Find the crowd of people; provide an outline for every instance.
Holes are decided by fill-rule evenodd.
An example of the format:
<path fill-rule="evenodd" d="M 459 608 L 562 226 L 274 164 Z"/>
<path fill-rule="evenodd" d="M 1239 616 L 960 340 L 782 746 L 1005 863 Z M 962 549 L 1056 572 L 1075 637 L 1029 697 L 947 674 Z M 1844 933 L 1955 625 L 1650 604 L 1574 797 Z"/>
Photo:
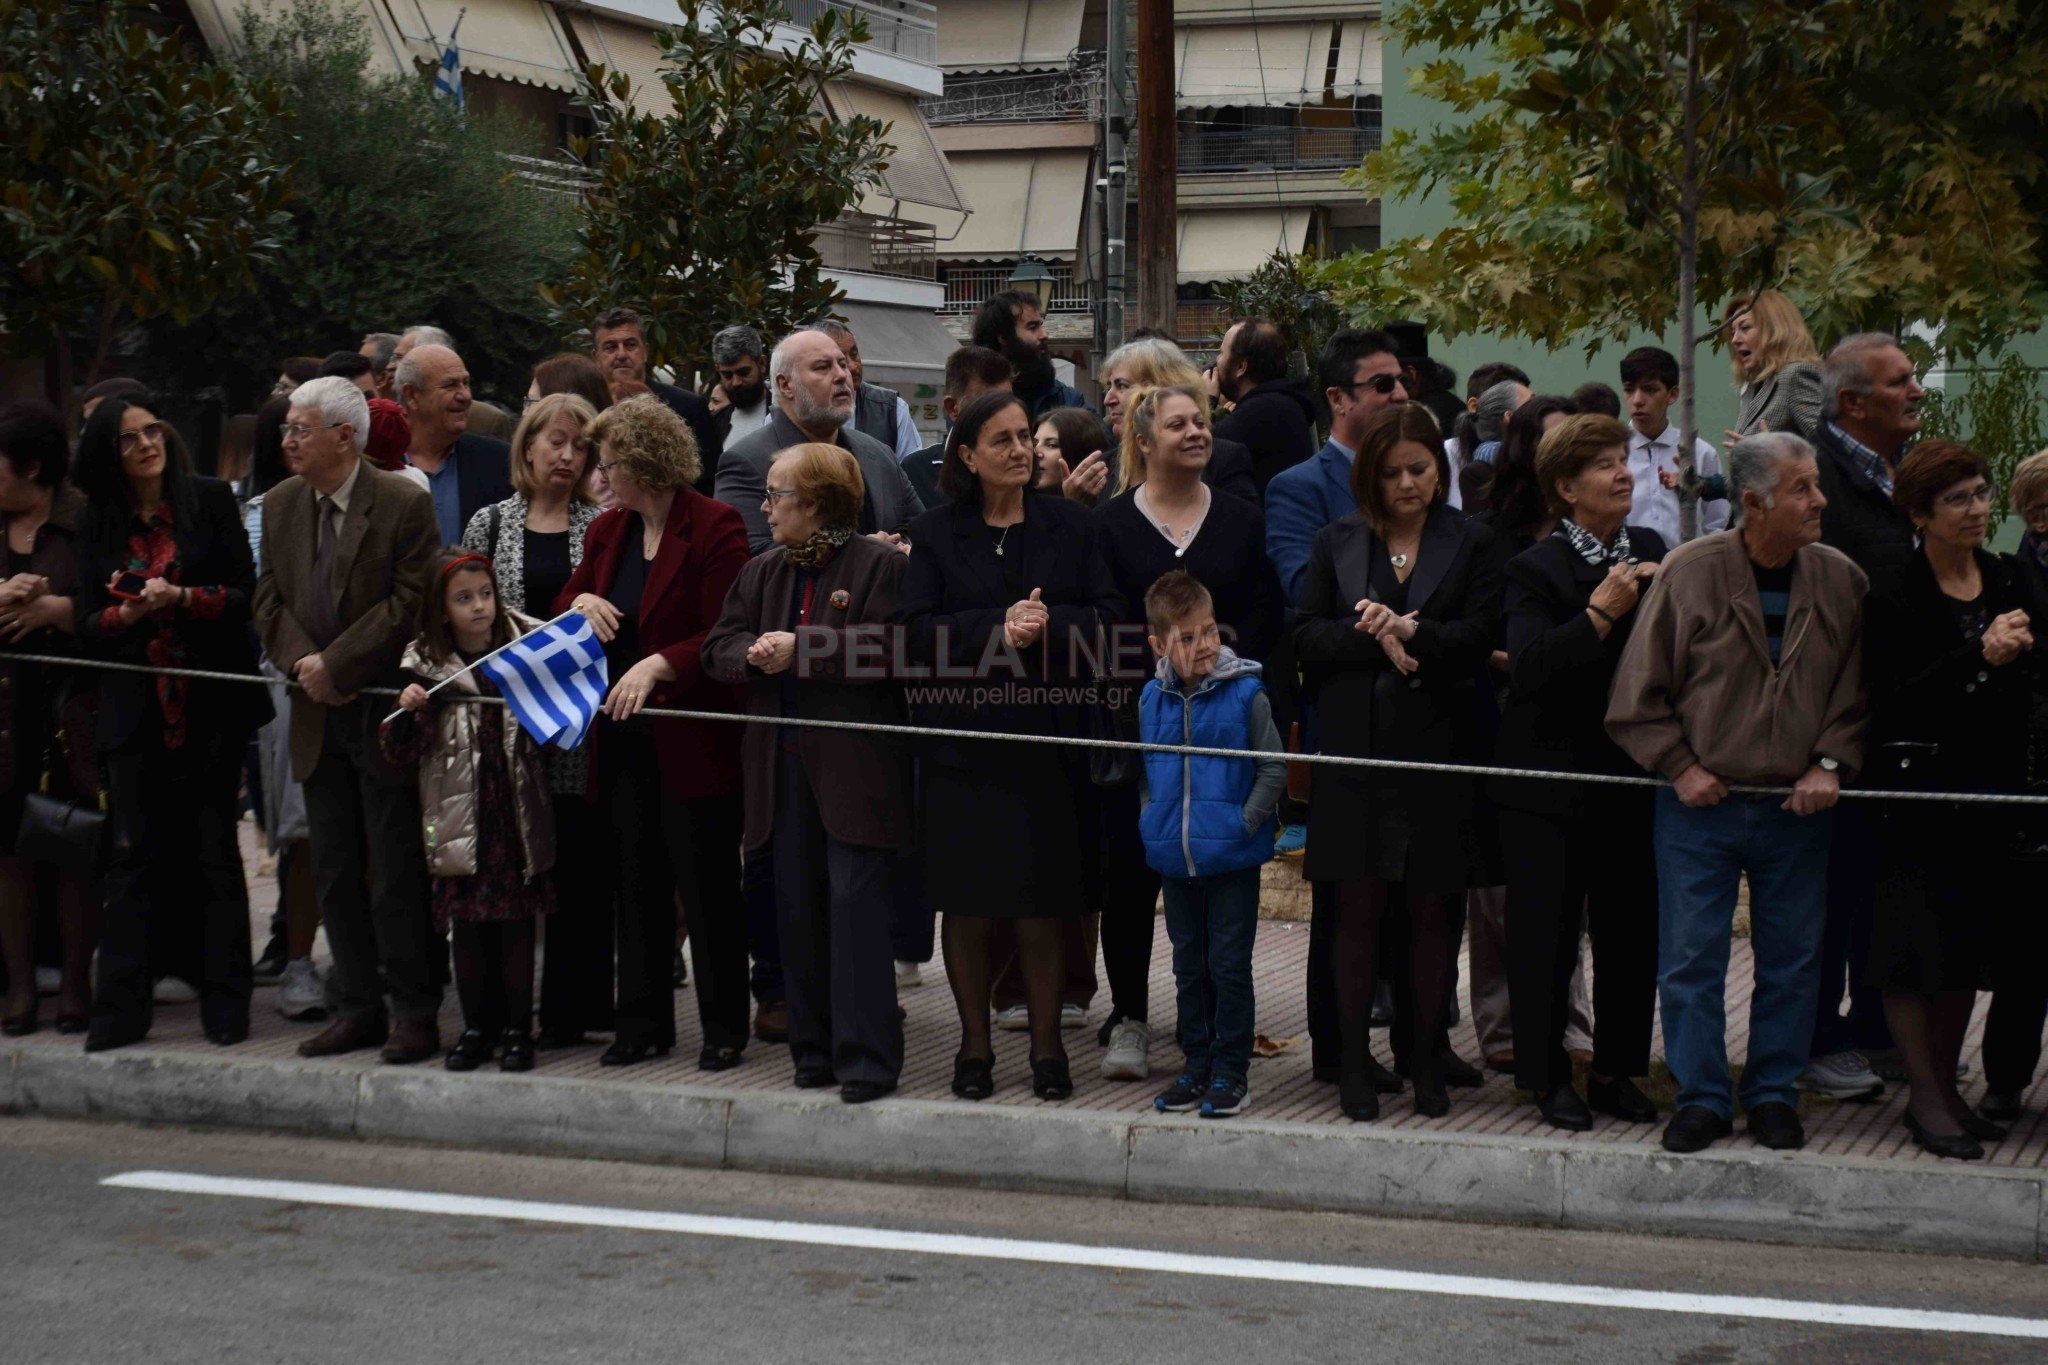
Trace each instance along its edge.
<path fill-rule="evenodd" d="M 2048 780 L 2048 686 L 2032 627 L 2048 608 L 2048 451 L 2017 468 L 2009 500 L 2028 530 L 2014 555 L 1991 552 L 1992 474 L 1968 445 L 1919 437 L 1921 387 L 1896 337 L 1855 334 L 1821 355 L 1794 305 L 1770 290 L 1732 303 L 1723 321 L 1741 416 L 1724 441 L 1680 446 L 1677 359 L 1649 346 L 1567 395 L 1541 394 L 1506 360 L 1475 368 L 1462 397 L 1414 324 L 1339 331 L 1303 367 L 1271 321 L 1238 321 L 1205 371 L 1168 338 L 1141 335 L 1101 359 L 1099 411 L 1058 376 L 1034 300 L 998 293 L 944 366 L 944 438 L 927 445 L 902 397 L 865 380 L 857 336 L 832 319 L 769 341 L 742 324 L 709 339 L 716 384 L 703 396 L 656 376 L 636 313 L 605 312 L 584 350 L 542 359 L 516 416 L 477 400 L 455 338 L 425 325 L 283 364 L 273 394 L 201 475 L 155 395 L 125 379 L 86 392 L 81 425 L 32 402 L 0 408 L 1 630 L 10 648 L 138 666 L 121 672 L 0 662 L 0 829 L 19 831 L 0 867 L 6 1034 L 39 1028 L 38 966 L 52 968 L 57 1025 L 99 1052 L 146 1038 L 156 1003 L 196 999 L 208 1040 L 243 1041 L 256 984 L 313 1031 L 298 1051 L 527 1071 L 538 1051 L 598 1044 L 605 1067 L 632 1067 L 677 1045 L 676 989 L 694 989 L 701 1071 L 735 1068 L 753 1040 L 787 1045 L 795 1083 L 862 1104 L 893 1092 L 905 1057 L 900 997 L 938 952 L 960 1017 L 952 1092 L 972 1101 L 996 1092 L 992 1029 L 1028 1031 L 1031 1091 L 1058 1100 L 1075 1088 L 1067 1041 L 1107 984 L 1097 1063 L 1111 1081 L 1148 1080 L 1158 1014 L 1148 992 L 1160 904 L 1171 943 L 1179 1067 L 1156 1107 L 1224 1119 L 1248 1104 L 1261 866 L 1297 854 L 1313 893 L 1306 989 L 1314 1074 L 1359 1122 L 1399 1094 L 1430 1117 L 1496 1070 L 1564 1131 L 1663 1118 L 1644 1088 L 1658 1010 L 1676 1101 L 1662 1144 L 1697 1152 L 1745 1121 L 1763 1146 L 1799 1148 L 1801 1091 L 1858 1101 L 1901 1079 L 1916 1143 L 1967 1160 L 2005 1137 L 2038 1066 L 2048 990 L 2001 909 L 2048 841 L 2027 804 L 1841 799 L 1845 788 L 2013 796 Z M 477 665 L 522 634 L 574 612 L 602 644 L 609 682 L 586 740 L 538 745 Z M 253 809 L 281 881 L 271 941 L 253 953 L 237 825 Z M 1755 976 L 1739 1089 L 1725 1051 L 1726 974 L 1744 881 Z M 1993 992 L 1977 1103 L 1958 1089 L 1962 1040 L 1979 990 Z M 1461 942 L 1479 1058 L 1453 1052 Z M 1297 761 L 1309 755 L 1510 769 L 1512 776 Z M 1198 746 L 1230 757 L 1030 742 L 1054 737 Z M 463 1026 L 451 1042 L 437 1023 L 452 981 Z M 746 725 L 660 713 L 746 713 Z"/>

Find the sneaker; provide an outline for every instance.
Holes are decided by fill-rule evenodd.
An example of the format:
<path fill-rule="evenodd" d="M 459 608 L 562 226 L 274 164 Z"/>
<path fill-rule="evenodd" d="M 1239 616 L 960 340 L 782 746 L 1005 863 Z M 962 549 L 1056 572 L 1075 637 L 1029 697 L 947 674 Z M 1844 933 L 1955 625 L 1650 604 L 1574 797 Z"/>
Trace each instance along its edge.
<path fill-rule="evenodd" d="M 896 987 L 900 990 L 915 988 L 923 984 L 920 963 L 898 960 L 894 962 Z"/>
<path fill-rule="evenodd" d="M 309 957 L 291 960 L 285 968 L 277 986 L 276 1007 L 281 1015 L 289 1020 L 308 1021 L 323 1019 L 327 1016 L 324 994 L 324 981 Z"/>
<path fill-rule="evenodd" d="M 1227 1077 L 1216 1077 L 1212 1082 L 1199 1110 L 1200 1118 L 1211 1119 L 1231 1117 L 1239 1113 L 1248 1097 L 1248 1087 L 1244 1081 Z"/>
<path fill-rule="evenodd" d="M 1105 1079 L 1116 1080 L 1143 1081 L 1149 1076 L 1149 1053 L 1150 1031 L 1145 1021 L 1126 1019 L 1115 1026 L 1101 1064 L 1101 1073 Z"/>
<path fill-rule="evenodd" d="M 1172 1085 L 1155 1097 L 1154 1106 L 1157 1111 L 1167 1113 L 1182 1113 L 1192 1111 L 1200 1105 L 1209 1086 L 1207 1078 L 1191 1070 L 1184 1071 Z"/>
<path fill-rule="evenodd" d="M 1275 841 L 1275 856 L 1292 858 L 1301 856 L 1305 853 L 1306 835 L 1306 826 L 1299 824 L 1291 824 L 1281 828 Z"/>
<path fill-rule="evenodd" d="M 1871 1099 L 1883 1095 L 1884 1085 L 1861 1053 L 1852 1049 L 1811 1059 L 1801 1078 L 1801 1088 L 1806 1091 L 1840 1100 Z"/>
<path fill-rule="evenodd" d="M 187 982 L 179 978 L 167 976 L 156 980 L 153 990 L 153 1002 L 158 1005 L 182 1005 L 196 1002 L 199 997 L 198 991 Z"/>
<path fill-rule="evenodd" d="M 1060 1019 L 1060 1027 L 1064 1030 L 1068 1030 L 1085 1028 L 1087 1021 L 1086 1012 L 1083 1006 L 1073 1003 L 1065 1003 L 1061 1006 Z"/>
<path fill-rule="evenodd" d="M 995 1016 L 995 1026 L 1000 1030 L 1014 1032 L 1023 1032 L 1029 1029 L 1028 1007 L 1020 1004 L 1000 1009 Z"/>

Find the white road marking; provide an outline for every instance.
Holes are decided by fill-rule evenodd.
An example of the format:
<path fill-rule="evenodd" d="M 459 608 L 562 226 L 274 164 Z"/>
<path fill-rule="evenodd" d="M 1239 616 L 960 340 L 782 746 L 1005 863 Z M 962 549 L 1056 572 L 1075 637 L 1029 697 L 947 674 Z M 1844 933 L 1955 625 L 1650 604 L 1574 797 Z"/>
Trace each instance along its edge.
<path fill-rule="evenodd" d="M 1914 1331 L 2048 1339 L 2048 1320 L 1870 1305 L 1662 1291 L 1416 1272 L 1371 1267 L 1175 1253 L 1144 1249 L 652 1211 L 309 1182 L 223 1177 L 164 1171 L 135 1171 L 108 1177 L 101 1184 L 124 1189 L 245 1198 L 459 1217 L 498 1219 L 846 1248 L 1473 1298 Z"/>

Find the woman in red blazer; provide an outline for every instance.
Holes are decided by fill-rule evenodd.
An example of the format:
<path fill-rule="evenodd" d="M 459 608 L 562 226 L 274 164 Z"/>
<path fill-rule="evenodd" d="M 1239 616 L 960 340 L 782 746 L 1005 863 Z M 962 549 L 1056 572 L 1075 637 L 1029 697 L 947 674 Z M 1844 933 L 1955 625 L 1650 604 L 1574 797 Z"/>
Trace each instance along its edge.
<path fill-rule="evenodd" d="M 589 526 L 582 562 L 554 605 L 557 612 L 573 608 L 587 617 L 606 649 L 611 687 L 595 730 L 592 775 L 596 794 L 616 839 L 619 909 L 616 1035 L 600 1064 L 623 1067 L 671 1051 L 675 1038 L 671 969 L 676 933 L 675 895 L 689 907 L 702 1039 L 699 1067 L 713 1072 L 738 1065 L 748 1032 L 748 961 L 739 856 L 741 833 L 739 725 L 654 718 L 639 714 L 644 706 L 738 712 L 742 694 L 707 677 L 699 664 L 703 642 L 749 554 L 745 526 L 737 512 L 692 490 L 701 465 L 689 427 L 655 397 L 630 399 L 601 413 L 585 432 L 618 503 Z"/>

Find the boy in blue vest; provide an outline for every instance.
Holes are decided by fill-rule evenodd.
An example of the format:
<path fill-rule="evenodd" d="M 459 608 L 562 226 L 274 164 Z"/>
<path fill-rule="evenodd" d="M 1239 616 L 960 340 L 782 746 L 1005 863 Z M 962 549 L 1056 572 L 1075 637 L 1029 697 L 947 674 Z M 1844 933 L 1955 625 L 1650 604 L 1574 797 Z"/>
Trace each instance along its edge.
<path fill-rule="evenodd" d="M 1141 736 L 1144 742 L 1252 751 L 1264 756 L 1238 759 L 1150 752 L 1145 755 L 1139 827 L 1149 866 L 1161 874 L 1178 1003 L 1178 1040 L 1186 1058 L 1184 1072 L 1154 1102 L 1160 1112 L 1199 1111 L 1204 1119 L 1234 1116 L 1245 1104 L 1255 1019 L 1252 965 L 1262 865 L 1274 856 L 1275 811 L 1286 781 L 1284 750 L 1256 662 L 1242 659 L 1222 643 L 1210 593 L 1198 580 L 1181 570 L 1162 575 L 1144 599 L 1151 647 L 1158 658 L 1155 679 L 1146 685 L 1140 701 Z"/>

